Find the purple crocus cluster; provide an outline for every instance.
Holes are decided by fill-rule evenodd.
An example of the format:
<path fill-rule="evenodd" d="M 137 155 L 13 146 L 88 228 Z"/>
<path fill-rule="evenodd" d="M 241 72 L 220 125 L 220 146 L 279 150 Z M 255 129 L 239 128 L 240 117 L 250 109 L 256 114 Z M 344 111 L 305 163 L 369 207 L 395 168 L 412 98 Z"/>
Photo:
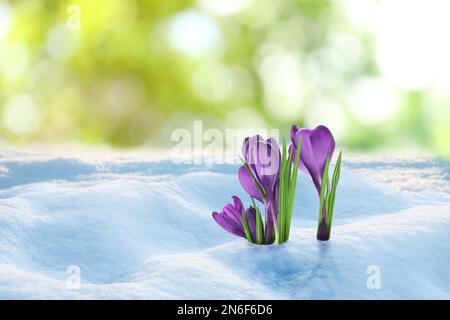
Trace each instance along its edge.
<path fill-rule="evenodd" d="M 263 244 L 271 244 L 277 239 L 279 230 L 279 202 L 282 201 L 280 194 L 280 175 L 283 176 L 284 165 L 280 148 L 276 140 L 272 138 L 264 140 L 261 136 L 258 135 L 244 139 L 242 148 L 243 160 L 244 165 L 239 168 L 238 174 L 240 183 L 251 199 L 253 205 L 246 208 L 240 198 L 233 196 L 233 203 L 225 205 L 221 212 L 213 212 L 212 217 L 223 229 L 237 236 L 245 238 L 254 243 Z M 321 199 L 319 222 L 317 237 L 320 240 L 329 240 L 331 218 L 328 213 L 334 203 L 334 197 L 329 186 L 328 180 L 326 180 L 327 189 L 324 185 L 324 172 L 328 173 L 328 166 L 334 153 L 335 145 L 334 137 L 328 128 L 322 125 L 312 129 L 303 128 L 293 125 L 290 132 L 291 142 L 289 149 L 289 161 L 296 162 L 297 147 L 301 146 L 298 163 L 298 168 L 310 175 Z M 257 203 L 264 205 L 264 223 Z"/>
<path fill-rule="evenodd" d="M 248 137 L 244 140 L 242 148 L 243 158 L 245 164 L 239 168 L 238 174 L 240 183 L 252 200 L 257 200 L 262 203 L 265 209 L 265 219 L 263 227 L 263 244 L 270 244 L 274 242 L 275 238 L 275 229 L 278 213 L 278 190 L 281 154 L 279 146 L 277 142 L 274 138 L 270 138 L 266 141 L 261 136 L 257 135 L 252 137 Z M 256 205 L 252 206 L 247 209 L 242 205 L 242 201 L 236 196 L 233 196 L 234 205 L 228 204 L 224 207 L 220 213 L 214 212 L 213 217 L 216 222 L 226 230 L 236 235 L 246 238 L 244 227 L 242 223 L 242 218 L 246 219 L 252 239 L 257 239 L 256 228 Z"/>

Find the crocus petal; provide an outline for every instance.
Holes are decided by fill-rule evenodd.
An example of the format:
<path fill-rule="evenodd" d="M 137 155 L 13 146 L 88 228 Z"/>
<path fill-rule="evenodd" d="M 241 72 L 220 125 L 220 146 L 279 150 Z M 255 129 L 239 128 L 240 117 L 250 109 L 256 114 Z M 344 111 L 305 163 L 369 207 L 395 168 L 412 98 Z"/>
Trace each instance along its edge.
<path fill-rule="evenodd" d="M 278 157 L 281 162 L 281 153 L 279 145 L 275 138 L 269 138 L 267 141 L 267 142 L 271 147 L 272 149 Z"/>
<path fill-rule="evenodd" d="M 248 172 L 246 167 L 242 166 L 241 166 L 238 173 L 239 179 L 240 182 L 245 191 L 252 197 L 262 202 L 263 202 L 263 200 L 260 193 L 257 188 L 253 179 L 249 172 Z"/>
<path fill-rule="evenodd" d="M 298 130 L 300 130 L 300 129 L 297 125 L 293 124 L 295 125 L 292 125 L 290 133 L 291 138 L 291 142 L 292 140 L 294 143 L 295 137 L 295 136 Z M 298 143 L 295 143 L 295 147 L 297 144 Z"/>
<path fill-rule="evenodd" d="M 317 190 L 320 194 L 321 184 L 321 174 L 316 170 L 314 165 L 317 160 L 315 158 L 313 148 L 310 141 L 310 136 L 313 130 L 309 129 L 303 128 L 296 132 L 296 138 L 297 143 L 302 138 L 302 148 L 300 156 L 299 164 L 299 168 L 310 175 Z"/>
<path fill-rule="evenodd" d="M 309 129 L 301 129 L 296 125 L 294 124 L 291 128 L 291 139 L 292 143 L 289 147 L 289 154 L 292 150 L 293 154 L 292 155 L 292 160 L 294 163 L 297 151 L 297 147 L 299 143 L 300 138 L 302 138 L 302 149 L 303 149 L 305 141 L 305 137 L 309 136 L 309 134 L 311 130 Z M 299 165 L 299 169 L 306 173 L 309 173 L 307 169 L 303 163 L 300 156 Z"/>
<path fill-rule="evenodd" d="M 242 152 L 244 160 L 248 163 L 249 154 L 249 143 L 250 137 L 246 137 L 243 142 L 242 147 Z"/>
<path fill-rule="evenodd" d="M 328 128 L 324 126 L 318 126 L 316 129 L 312 130 L 309 136 L 309 143 L 307 143 L 305 153 L 301 155 L 303 163 L 304 163 L 311 175 L 315 177 L 315 180 L 319 181 L 316 187 L 320 194 L 320 189 L 324 167 L 326 162 L 327 155 L 329 156 L 331 161 L 335 146 L 335 142 L 334 138 L 332 134 Z"/>
<path fill-rule="evenodd" d="M 273 138 L 269 138 L 267 141 L 267 144 L 270 145 L 273 159 L 276 171 L 278 175 L 279 175 L 281 163 L 281 153 L 279 145 L 277 141 Z"/>
<path fill-rule="evenodd" d="M 242 151 L 244 158 L 245 161 L 250 165 L 254 165 L 257 161 L 257 147 L 259 143 L 264 141 L 264 140 L 260 135 L 256 135 L 254 136 L 245 138 L 242 147 Z"/>
<path fill-rule="evenodd" d="M 323 170 L 326 162 L 327 155 L 329 155 L 331 160 L 335 146 L 335 141 L 333 135 L 327 127 L 321 125 L 313 130 L 307 129 L 302 129 L 298 130 L 295 136 L 295 140 L 297 143 L 301 137 L 302 139 L 302 150 L 300 155 L 301 161 L 300 166 L 303 164 L 311 176 L 318 192 L 320 193 Z"/>
<path fill-rule="evenodd" d="M 273 193 L 275 182 L 279 174 L 280 169 L 281 155 L 278 144 L 275 139 L 271 138 L 266 141 L 259 135 L 254 135 L 256 136 L 246 138 L 243 143 L 242 150 L 245 160 L 249 166 L 258 182 L 267 194 Z"/>
<path fill-rule="evenodd" d="M 331 132 L 326 126 L 320 125 L 310 133 L 310 141 L 314 151 L 316 159 L 320 159 L 321 163 L 320 172 L 323 173 L 324 168 L 327 156 L 328 154 L 331 160 L 333 155 L 335 147 L 335 141 L 333 136 Z"/>
<path fill-rule="evenodd" d="M 293 142 L 289 147 L 288 149 L 289 155 L 292 151 L 292 162 L 295 162 L 295 160 L 297 152 L 297 144 L 294 145 Z M 308 173 L 308 171 L 307 169 L 301 160 L 301 158 L 299 158 L 299 169 L 306 173 Z"/>
<path fill-rule="evenodd" d="M 240 198 L 236 196 L 232 196 L 233 201 L 234 205 L 234 206 L 239 213 L 240 211 L 240 213 L 244 212 L 244 206 Z"/>
<path fill-rule="evenodd" d="M 230 220 L 234 221 L 237 225 L 241 224 L 241 218 L 243 213 L 242 211 L 240 212 L 231 204 L 226 204 L 223 209 L 221 213 L 222 215 L 226 215 Z"/>
<path fill-rule="evenodd" d="M 213 212 L 212 215 L 213 219 L 225 230 L 237 236 L 246 238 L 245 237 L 245 233 L 243 229 L 242 224 L 240 226 L 236 224 L 233 220 L 228 219 L 227 215 L 216 213 L 218 212 Z"/>
<path fill-rule="evenodd" d="M 280 161 L 280 157 L 278 144 L 274 141 L 269 142 L 271 143 L 261 142 L 258 145 L 258 152 L 257 157 L 258 161 L 255 165 L 255 169 L 260 181 L 262 186 L 267 194 L 271 194 L 274 189 L 274 185 L 277 178 L 279 174 Z"/>

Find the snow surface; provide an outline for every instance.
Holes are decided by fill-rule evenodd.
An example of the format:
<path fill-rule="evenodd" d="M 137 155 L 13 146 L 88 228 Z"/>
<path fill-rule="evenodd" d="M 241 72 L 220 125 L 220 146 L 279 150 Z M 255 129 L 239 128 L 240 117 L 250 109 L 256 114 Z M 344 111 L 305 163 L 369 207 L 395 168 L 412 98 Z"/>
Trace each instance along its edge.
<path fill-rule="evenodd" d="M 318 198 L 308 176 L 302 175 L 298 185 L 291 240 L 282 246 L 254 246 L 223 231 L 211 218 L 211 211 L 220 209 L 235 193 L 249 203 L 237 180 L 237 165 L 176 165 L 168 160 L 155 160 L 136 153 L 132 155 L 89 156 L 72 154 L 61 156 L 36 152 L 1 151 L 0 156 L 0 299 L 109 299 L 349 299 L 450 298 L 450 165 L 433 157 L 345 156 L 337 198 L 332 240 L 324 243 L 315 240 Z M 367 287 L 369 265 L 380 267 L 381 289 L 371 289 Z M 77 265 L 81 271 L 81 287 L 74 289 L 68 285 L 68 266 Z"/>

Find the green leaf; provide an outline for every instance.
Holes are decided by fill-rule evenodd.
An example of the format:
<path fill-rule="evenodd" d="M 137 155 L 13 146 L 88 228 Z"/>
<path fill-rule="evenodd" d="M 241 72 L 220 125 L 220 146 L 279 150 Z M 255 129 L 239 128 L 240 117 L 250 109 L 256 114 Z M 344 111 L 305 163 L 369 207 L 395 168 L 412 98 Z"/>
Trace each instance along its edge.
<path fill-rule="evenodd" d="M 264 240 L 263 235 L 264 234 L 263 225 L 262 219 L 259 207 L 256 204 L 255 200 L 252 197 L 253 207 L 255 208 L 256 212 L 256 240 L 257 244 L 261 245 L 264 244 Z"/>
<path fill-rule="evenodd" d="M 289 202 L 288 212 L 288 216 L 286 226 L 286 240 L 289 240 L 291 222 L 293 211 L 294 201 L 297 184 L 298 169 L 299 165 L 300 156 L 302 145 L 302 138 L 300 138 L 299 142 L 298 142 L 294 165 L 293 168 L 292 176 L 290 184 L 289 193 L 289 197 L 288 204 Z M 290 159 L 292 159 L 293 149 L 292 147 L 292 149 Z"/>
<path fill-rule="evenodd" d="M 286 192 L 286 164 L 287 160 L 286 149 L 286 140 L 283 135 L 282 150 L 282 157 L 280 177 L 279 184 L 279 189 L 278 222 L 278 233 L 277 231 L 278 243 L 280 244 L 284 242 L 285 235 L 284 235 L 286 219 L 286 202 L 285 204 L 286 198 L 285 194 Z"/>
<path fill-rule="evenodd" d="M 337 186 L 339 181 L 340 175 L 341 165 L 342 155 L 342 151 L 340 151 L 337 162 L 336 163 L 333 175 L 333 181 L 332 188 L 329 201 L 329 213 L 327 218 L 328 236 L 330 236 L 334 210 L 334 206 L 336 194 Z"/>
<path fill-rule="evenodd" d="M 292 161 L 293 153 L 293 149 L 292 147 L 291 152 L 289 152 L 289 156 L 287 161 L 288 167 L 288 187 L 290 187 L 290 185 L 292 178 L 293 171 L 292 170 Z"/>
<path fill-rule="evenodd" d="M 340 151 L 333 175 L 333 185 L 338 183 L 340 176 L 340 172 L 342 157 L 342 151 Z"/>
<path fill-rule="evenodd" d="M 274 230 L 276 229 L 274 228 L 272 228 L 270 238 L 270 243 L 273 243 L 276 239 L 276 235 Z"/>
<path fill-rule="evenodd" d="M 326 161 L 322 178 L 322 183 L 320 195 L 319 213 L 318 222 L 318 231 L 319 229 L 322 218 L 322 213 L 324 204 L 326 207 L 326 190 L 328 183 L 328 171 L 329 167 L 330 159 L 329 155 L 327 155 Z"/>
<path fill-rule="evenodd" d="M 244 230 L 247 239 L 250 243 L 254 243 L 253 242 L 250 230 L 249 229 L 245 214 L 246 213 L 242 214 L 241 220 Z"/>

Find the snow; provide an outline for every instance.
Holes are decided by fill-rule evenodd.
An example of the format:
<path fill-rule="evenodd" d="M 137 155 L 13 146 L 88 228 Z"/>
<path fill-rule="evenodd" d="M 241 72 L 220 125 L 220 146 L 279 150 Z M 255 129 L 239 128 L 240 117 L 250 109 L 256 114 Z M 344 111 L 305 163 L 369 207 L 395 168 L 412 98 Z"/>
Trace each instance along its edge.
<path fill-rule="evenodd" d="M 331 241 L 324 243 L 315 240 L 318 198 L 308 176 L 300 175 L 290 242 L 280 246 L 254 246 L 223 231 L 211 218 L 211 211 L 220 209 L 235 193 L 249 203 L 237 180 L 237 165 L 175 165 L 170 160 L 158 159 L 146 153 L 63 153 L 7 150 L 0 152 L 0 299 L 245 299 L 430 299 L 450 299 L 450 293 L 450 232 L 450 167 L 446 162 L 427 156 L 345 155 L 338 193 Z M 367 284 L 371 276 L 368 272 L 374 265 L 380 272 L 380 287 L 370 289 Z M 75 288 L 70 286 L 70 265 L 80 269 L 81 285 Z"/>

